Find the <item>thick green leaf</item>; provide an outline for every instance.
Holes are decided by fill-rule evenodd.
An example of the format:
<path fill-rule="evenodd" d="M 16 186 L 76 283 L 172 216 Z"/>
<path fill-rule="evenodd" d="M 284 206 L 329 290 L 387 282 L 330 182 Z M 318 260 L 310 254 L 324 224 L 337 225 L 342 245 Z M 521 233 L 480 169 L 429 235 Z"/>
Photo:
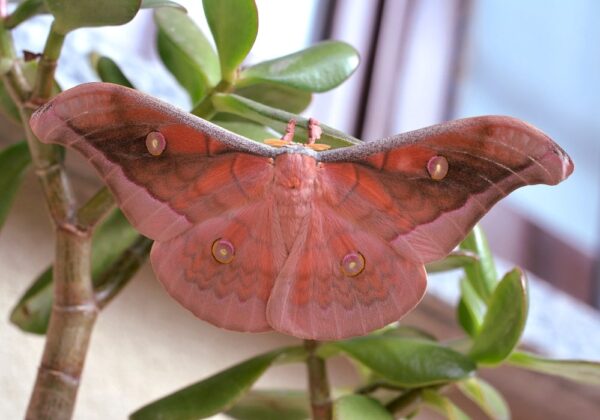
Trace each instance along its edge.
<path fill-rule="evenodd" d="M 179 10 L 171 8 L 161 8 L 154 11 L 154 18 L 158 28 L 157 37 L 157 46 L 159 54 L 164 64 L 186 90 L 190 96 L 193 105 L 204 97 L 208 90 L 218 83 L 220 75 L 218 58 L 212 47 L 200 29 L 187 14 Z"/>
<path fill-rule="evenodd" d="M 373 420 L 393 420 L 393 415 L 384 408 L 380 402 L 372 398 L 362 395 L 350 394 L 339 398 L 334 402 L 333 409 L 333 420 L 362 420 L 366 419 Z"/>
<path fill-rule="evenodd" d="M 297 114 L 302 112 L 309 106 L 312 99 L 312 93 L 303 91 L 297 89 L 282 85 L 263 83 L 235 89 L 233 93 L 274 108 Z"/>
<path fill-rule="evenodd" d="M 97 53 L 92 53 L 90 56 L 90 60 L 92 67 L 103 82 L 113 83 L 132 88 L 134 88 L 133 84 L 131 83 L 118 66 L 113 60 L 107 57 L 98 55 Z"/>
<path fill-rule="evenodd" d="M 175 8 L 187 13 L 186 8 L 180 4 L 174 1 L 166 0 L 142 0 L 140 9 L 149 9 L 167 7 Z"/>
<path fill-rule="evenodd" d="M 295 114 L 288 113 L 233 94 L 216 94 L 211 98 L 215 108 L 218 112 L 230 113 L 263 124 L 274 129 L 279 132 L 285 132 L 286 125 L 290 119 L 296 119 L 297 123 L 296 128 L 296 142 L 306 141 L 308 120 Z M 329 144 L 332 148 L 345 147 L 356 144 L 360 144 L 360 140 L 352 137 L 325 125 L 321 124 L 323 131 L 319 143 Z"/>
<path fill-rule="evenodd" d="M 54 16 L 55 20 L 53 27 L 56 32 L 64 34 L 76 29 L 84 27 L 114 26 L 124 24 L 132 20 L 140 8 L 141 0 L 103 0 L 101 5 L 95 0 L 79 0 L 75 1 L 63 0 L 45 0 L 45 3 L 50 13 Z"/>
<path fill-rule="evenodd" d="M 434 390 L 426 389 L 422 392 L 421 396 L 425 404 L 441 414 L 447 419 L 452 420 L 468 420 L 471 418 L 466 414 L 448 398 Z"/>
<path fill-rule="evenodd" d="M 137 232 L 128 222 L 119 210 L 115 210 L 105 219 L 95 232 L 92 242 L 92 275 L 95 287 L 99 283 L 105 270 L 110 268 L 113 263 L 117 261 L 123 252 L 136 241 L 139 236 Z M 40 334 L 45 334 L 52 305 L 52 269 L 50 266 L 39 276 L 25 293 L 13 310 L 10 317 L 11 322 L 25 331 Z"/>
<path fill-rule="evenodd" d="M 583 360 L 555 360 L 549 359 L 530 353 L 518 351 L 511 354 L 508 359 L 508 363 L 522 368 L 565 378 L 578 382 L 591 385 L 600 386 L 600 362 L 587 361 Z"/>
<path fill-rule="evenodd" d="M 253 46 L 258 30 L 258 12 L 254 0 L 203 0 L 203 5 L 207 21 L 211 30 L 218 52 L 222 79 L 228 82 L 233 82 L 237 68 L 243 61 Z"/>
<path fill-rule="evenodd" d="M 277 350 L 254 357 L 231 367 L 208 378 L 184 388 L 154 402 L 134 412 L 129 418 L 136 420 L 159 419 L 179 420 L 205 418 L 216 414 L 228 409 L 247 392 L 256 381 L 271 365 L 280 361 L 290 354 L 296 355 L 304 351 L 302 347 L 293 347 Z"/>
<path fill-rule="evenodd" d="M 112 211 L 108 217 L 102 222 L 95 232 L 92 241 L 92 277 L 97 277 L 116 260 L 133 243 L 138 239 L 139 233 L 132 227 L 119 209 Z"/>
<path fill-rule="evenodd" d="M 418 387 L 458 380 L 464 378 L 474 370 L 476 366 L 470 359 L 459 353 L 432 341 L 409 339 L 383 335 L 375 335 L 337 342 L 332 342 L 322 345 L 318 352 L 328 353 L 332 348 L 342 351 L 348 356 L 358 361 L 382 377 L 395 384 L 407 387 Z"/>
<path fill-rule="evenodd" d="M 473 252 L 478 256 L 480 262 L 465 267 L 465 272 L 467 277 L 473 288 L 484 302 L 488 301 L 498 283 L 496 270 L 492 254 L 490 250 L 483 230 L 477 224 L 471 232 L 460 245 L 461 249 Z"/>
<path fill-rule="evenodd" d="M 396 325 L 383 329 L 382 334 L 389 336 L 418 339 L 425 340 L 437 341 L 436 337 L 424 330 L 414 326 Z"/>
<path fill-rule="evenodd" d="M 45 334 L 47 329 L 53 302 L 52 269 L 48 268 L 39 276 L 20 299 L 10 315 L 10 321 L 23 331 L 38 334 Z"/>
<path fill-rule="evenodd" d="M 359 64 L 359 56 L 356 50 L 348 44 L 338 41 L 326 41 L 292 54 L 254 65 L 242 71 L 238 82 L 240 86 L 264 82 L 278 83 L 309 92 L 322 92 L 330 90 L 338 86 L 344 81 L 355 71 Z"/>
<path fill-rule="evenodd" d="M 28 19 L 38 14 L 48 13 L 44 0 L 26 0 L 21 2 L 20 2 L 16 9 L 6 18 L 5 23 L 5 27 L 11 29 L 15 27 L 19 24 Z"/>
<path fill-rule="evenodd" d="M 242 420 L 304 420 L 310 418 L 309 400 L 306 391 L 284 390 L 251 390 L 245 395 L 230 409 L 225 414 L 235 419 Z"/>
<path fill-rule="evenodd" d="M 261 142 L 267 139 L 278 138 L 280 135 L 266 127 L 252 122 L 234 121 L 219 121 L 213 120 L 212 122 L 228 130 L 253 140 Z"/>
<path fill-rule="evenodd" d="M 457 383 L 458 387 L 463 393 L 480 407 L 491 419 L 498 420 L 509 420 L 511 417 L 510 410 L 508 405 L 500 393 L 491 385 L 482 379 L 473 377 Z"/>
<path fill-rule="evenodd" d="M 471 312 L 468 308 L 463 298 L 461 298 L 456 308 L 456 312 L 457 319 L 459 323 L 467 334 L 472 337 L 479 331 L 480 324 L 475 321 Z"/>
<path fill-rule="evenodd" d="M 525 326 L 528 308 L 528 297 L 526 279 L 525 275 L 519 268 L 515 268 L 503 277 L 490 299 L 488 307 L 480 332 L 474 337 L 473 344 L 470 354 L 476 361 L 486 364 L 495 364 L 499 363 L 509 356 L 517 344 Z"/>
<path fill-rule="evenodd" d="M 146 262 L 153 244 L 152 240 L 141 235 L 138 235 L 134 242 L 111 264 L 95 278 L 93 283 L 96 302 L 100 309 L 104 308 L 128 283 L 142 265 Z"/>
<path fill-rule="evenodd" d="M 466 278 L 462 278 L 460 283 L 461 297 L 460 303 L 462 303 L 464 309 L 467 313 L 462 321 L 459 316 L 459 322 L 465 322 L 464 329 L 472 336 L 476 335 L 482 325 L 487 308 L 485 303 L 481 299 L 474 289 L 471 282 L 469 282 Z"/>
<path fill-rule="evenodd" d="M 13 101 L 5 87 L 4 83 L 0 82 L 0 112 L 5 116 L 9 118 L 16 123 L 20 123 L 20 116 L 19 111 L 16 105 Z"/>
<path fill-rule="evenodd" d="M 454 269 L 463 268 L 472 264 L 478 262 L 478 258 L 476 254 L 472 252 L 468 251 L 463 251 L 460 250 L 452 252 L 444 259 L 426 264 L 426 269 L 428 273 L 433 273 L 449 271 Z"/>
<path fill-rule="evenodd" d="M 19 187 L 20 186 L 24 175 L 31 161 L 31 157 L 29 153 L 28 145 L 24 140 L 0 151 L 0 230 L 5 221 Z"/>

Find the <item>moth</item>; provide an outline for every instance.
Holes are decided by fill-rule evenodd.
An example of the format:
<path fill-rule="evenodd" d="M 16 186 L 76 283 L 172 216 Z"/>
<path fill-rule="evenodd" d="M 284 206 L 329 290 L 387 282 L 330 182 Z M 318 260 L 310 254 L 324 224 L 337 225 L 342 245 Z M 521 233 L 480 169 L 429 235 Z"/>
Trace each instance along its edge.
<path fill-rule="evenodd" d="M 152 268 L 168 293 L 199 318 L 229 330 L 255 332 L 274 330 L 306 339 L 333 340 L 365 334 L 401 318 L 419 302 L 427 288 L 424 264 L 447 256 L 492 205 L 518 187 L 533 184 L 558 184 L 573 172 L 573 164 L 567 154 L 547 136 L 532 126 L 511 117 L 491 116 L 462 119 L 363 144 L 330 150 L 293 142 L 288 134 L 275 146 L 252 141 L 139 92 L 112 84 L 90 83 L 68 90 L 39 109 L 30 120 L 31 128 L 43 143 L 55 143 L 77 150 L 90 161 L 114 195 L 122 211 L 137 230 L 155 241 L 151 253 Z"/>

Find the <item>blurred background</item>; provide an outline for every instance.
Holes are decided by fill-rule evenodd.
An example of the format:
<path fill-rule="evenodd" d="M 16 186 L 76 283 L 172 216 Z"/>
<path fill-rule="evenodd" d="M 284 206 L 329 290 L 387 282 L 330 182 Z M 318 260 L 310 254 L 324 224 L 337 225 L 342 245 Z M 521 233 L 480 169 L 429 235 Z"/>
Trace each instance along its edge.
<path fill-rule="evenodd" d="M 260 23 L 258 38 L 248 64 L 291 53 L 319 41 L 330 38 L 347 41 L 361 53 L 361 66 L 348 82 L 328 94 L 316 95 L 307 115 L 367 141 L 453 119 L 477 115 L 500 114 L 515 116 L 541 128 L 570 154 L 576 165 L 574 174 L 557 187 L 533 186 L 517 191 L 497 205 L 482 222 L 493 250 L 508 266 L 519 265 L 530 271 L 542 284 L 532 292 L 532 321 L 528 336 L 557 339 L 545 349 L 546 353 L 573 358 L 586 346 L 586 357 L 600 358 L 599 347 L 587 346 L 600 325 L 598 315 L 590 309 L 600 307 L 599 235 L 600 231 L 600 108 L 600 2 L 593 0 L 528 0 L 370 0 L 257 0 Z M 130 368 L 141 370 L 154 362 L 157 378 L 170 377 L 154 387 L 124 378 L 126 387 L 139 388 L 139 400 L 123 402 L 123 411 L 103 411 L 102 397 L 85 382 L 81 397 L 107 418 L 125 412 L 188 382 L 287 339 L 273 334 L 255 336 L 244 349 L 235 348 L 238 335 L 219 330 L 197 321 L 165 296 L 146 267 L 119 299 L 102 315 L 92 344 L 90 381 L 118 395 L 124 382 L 109 383 L 104 372 L 125 369 L 126 359 L 108 367 L 97 342 L 109 347 L 119 346 L 135 356 L 141 345 L 146 350 Z M 63 88 L 97 79 L 86 59 L 92 50 L 113 58 L 138 88 L 186 109 L 190 108 L 186 94 L 159 61 L 154 45 L 155 29 L 151 12 L 141 11 L 132 23 L 122 27 L 80 30 L 68 37 L 56 77 Z M 34 180 L 28 181 L 29 190 L 20 195 L 21 212 L 13 212 L 0 246 L 6 276 L 24 279 L 0 294 L 2 312 L 6 314 L 34 276 L 52 259 L 51 231 L 40 209 L 31 209 L 28 200 L 38 194 Z M 26 399 L 41 349 L 41 338 L 29 337 L 20 343 L 20 357 L 0 361 L 15 377 L 25 375 L 22 386 L 14 391 L 15 402 Z M 50 21 L 42 16 L 16 30 L 18 48 L 40 52 Z M 180 0 L 200 26 L 207 29 L 200 1 Z M 18 135 L 7 122 L 2 122 L 1 142 Z M 3 325 L 6 340 L 22 340 L 20 332 Z M 10 238 L 32 246 L 32 254 L 25 257 Z M 284 370 L 268 380 L 284 384 L 291 373 Z M 36 228 L 39 236 L 22 240 L 22 230 Z M 132 330 L 151 330 L 132 336 L 125 332 L 115 337 L 115 330 L 127 331 L 128 323 Z M 202 366 L 191 373 L 184 362 L 195 362 L 203 357 Z M 83 173 L 83 188 L 91 188 L 93 176 Z M 566 329 L 575 341 L 561 347 Z M 560 308 L 567 308 L 559 326 L 554 325 Z M 173 354 L 172 342 L 177 342 L 182 353 Z M 577 300 L 566 298 L 548 283 Z M 438 295 L 446 298 L 452 294 L 439 290 Z M 230 349 L 214 354 L 216 347 Z M 182 330 L 194 333 L 183 338 Z M 343 377 L 346 367 L 337 366 Z"/>

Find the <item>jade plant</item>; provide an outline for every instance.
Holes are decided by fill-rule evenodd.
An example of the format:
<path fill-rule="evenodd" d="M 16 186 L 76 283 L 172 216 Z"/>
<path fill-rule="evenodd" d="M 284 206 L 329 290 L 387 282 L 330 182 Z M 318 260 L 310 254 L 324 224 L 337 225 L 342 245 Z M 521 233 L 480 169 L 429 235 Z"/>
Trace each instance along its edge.
<path fill-rule="evenodd" d="M 134 229 L 117 207 L 110 191 L 104 186 L 85 203 L 76 202 L 71 191 L 71 176 L 63 165 L 65 151 L 59 146 L 40 143 L 29 126 L 31 115 L 60 91 L 54 77 L 65 36 L 86 27 L 125 25 L 143 8 L 152 8 L 157 29 L 156 47 L 163 62 L 190 97 L 190 113 L 259 143 L 283 136 L 291 119 L 297 122 L 297 136 L 314 140 L 310 120 L 299 115 L 311 102 L 312 94 L 331 90 L 345 81 L 358 68 L 359 56 L 351 46 L 337 41 L 323 42 L 297 52 L 247 67 L 243 63 L 254 43 L 258 29 L 258 12 L 253 0 L 203 0 L 203 5 L 216 50 L 177 2 L 156 0 L 109 0 L 100 7 L 92 0 L 23 0 L 9 14 L 5 0 L 0 0 L 0 112 L 21 125 L 25 140 L 0 150 L 0 228 L 26 171 L 37 172 L 56 231 L 56 260 L 33 281 L 11 312 L 9 321 L 25 332 L 47 336 L 43 357 L 27 412 L 27 418 L 71 418 L 80 380 L 95 320 L 103 308 L 115 298 L 147 258 L 153 242 Z M 460 246 L 444 259 L 426 265 L 428 273 L 462 269 L 461 296 L 456 315 L 465 337 L 445 343 L 425 331 L 398 321 L 362 337 L 333 341 L 304 340 L 295 346 L 275 349 L 246 360 L 131 412 L 132 419 L 195 419 L 223 413 L 233 418 L 330 419 L 413 417 L 426 405 L 449 418 L 468 418 L 445 393 L 454 386 L 478 405 L 487 416 L 496 419 L 510 419 L 510 410 L 499 391 L 478 376 L 478 368 L 511 365 L 600 386 L 600 363 L 575 360 L 550 360 L 517 348 L 527 318 L 528 296 L 526 276 L 518 267 L 499 278 L 482 229 L 475 227 Z M 271 366 L 289 363 L 305 363 L 309 378 L 307 391 L 256 389 L 252 386 Z M 39 13 L 53 16 L 44 50 L 40 55 L 15 51 L 10 31 Z M 362 382 L 335 391 L 329 386 L 326 362 L 331 357 L 345 357 L 354 364 Z M 101 81 L 136 88 L 110 57 L 92 53 L 89 61 Z M 322 124 L 319 142 L 335 149 L 360 143 L 357 139 Z"/>

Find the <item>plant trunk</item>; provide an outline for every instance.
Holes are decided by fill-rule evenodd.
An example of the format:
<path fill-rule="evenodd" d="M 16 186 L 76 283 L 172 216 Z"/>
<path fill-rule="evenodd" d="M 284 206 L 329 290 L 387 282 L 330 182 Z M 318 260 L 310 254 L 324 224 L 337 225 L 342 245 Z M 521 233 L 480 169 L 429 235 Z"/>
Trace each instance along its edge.
<path fill-rule="evenodd" d="M 41 363 L 25 419 L 37 420 L 42 419 L 62 420 L 72 418 L 77 392 L 94 323 L 98 312 L 90 275 L 91 235 L 87 232 L 70 227 L 61 226 L 57 229 L 56 260 L 54 268 L 54 303 L 47 333 L 47 339 Z"/>

